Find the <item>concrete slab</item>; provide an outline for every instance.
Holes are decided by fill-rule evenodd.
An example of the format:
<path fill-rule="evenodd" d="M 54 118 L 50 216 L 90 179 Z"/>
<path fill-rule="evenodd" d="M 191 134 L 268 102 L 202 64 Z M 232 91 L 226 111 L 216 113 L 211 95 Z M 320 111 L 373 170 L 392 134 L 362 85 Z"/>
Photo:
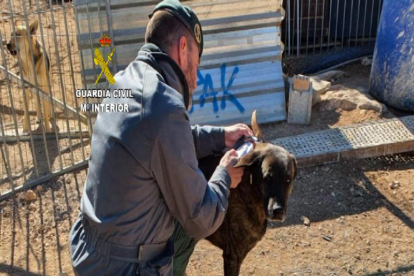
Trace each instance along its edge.
<path fill-rule="evenodd" d="M 296 136 L 277 139 L 270 141 L 275 144 L 280 145 L 296 156 L 298 163 L 300 167 L 320 165 L 337 162 L 342 159 L 357 158 L 365 158 L 405 152 L 414 151 L 414 116 L 407 116 L 407 117 L 363 123 L 346 127 L 332 129 Z"/>

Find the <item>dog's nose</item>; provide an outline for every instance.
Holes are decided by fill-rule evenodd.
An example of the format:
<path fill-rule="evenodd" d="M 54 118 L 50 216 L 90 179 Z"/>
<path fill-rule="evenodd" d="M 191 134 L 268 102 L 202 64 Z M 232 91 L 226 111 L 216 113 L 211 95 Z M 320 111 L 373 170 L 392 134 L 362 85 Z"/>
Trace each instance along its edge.
<path fill-rule="evenodd" d="M 8 50 L 12 49 L 11 48 L 11 43 L 7 43 L 7 45 L 6 45 Z"/>
<path fill-rule="evenodd" d="M 283 208 L 279 204 L 275 198 L 270 198 L 269 201 L 268 206 L 268 210 L 270 214 L 276 213 L 283 212 Z"/>
<path fill-rule="evenodd" d="M 268 208 L 268 216 L 269 218 L 283 221 L 285 216 L 285 211 L 283 207 L 279 204 L 275 198 L 271 198 L 269 199 Z"/>

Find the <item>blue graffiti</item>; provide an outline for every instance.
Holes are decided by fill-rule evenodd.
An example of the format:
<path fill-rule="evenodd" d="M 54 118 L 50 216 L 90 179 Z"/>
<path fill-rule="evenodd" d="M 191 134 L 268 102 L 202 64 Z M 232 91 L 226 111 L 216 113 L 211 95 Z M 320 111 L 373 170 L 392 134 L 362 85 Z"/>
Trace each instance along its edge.
<path fill-rule="evenodd" d="M 245 109 L 233 94 L 229 92 L 239 71 L 239 67 L 235 67 L 227 84 L 227 86 L 225 82 L 226 78 L 226 64 L 224 63 L 221 67 L 221 86 L 223 93 L 220 106 L 222 110 L 226 109 L 226 101 L 228 100 L 235 105 L 242 114 L 245 110 Z M 217 98 L 218 92 L 215 91 L 213 84 L 212 78 L 210 74 L 203 76 L 198 69 L 197 75 L 198 77 L 197 86 L 203 85 L 202 93 L 199 98 L 200 103 L 200 107 L 203 108 L 205 104 L 207 98 L 212 98 L 213 108 L 214 113 L 218 113 L 219 109 Z M 194 104 L 193 104 L 189 113 L 192 113 L 194 110 Z"/>

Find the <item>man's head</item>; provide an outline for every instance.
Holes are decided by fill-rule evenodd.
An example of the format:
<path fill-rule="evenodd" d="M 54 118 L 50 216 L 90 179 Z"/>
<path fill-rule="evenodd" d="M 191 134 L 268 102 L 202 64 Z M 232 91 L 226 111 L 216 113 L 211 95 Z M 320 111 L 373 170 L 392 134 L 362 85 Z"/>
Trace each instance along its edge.
<path fill-rule="evenodd" d="M 178 0 L 164 0 L 155 7 L 153 12 L 150 16 L 150 20 L 148 24 L 145 36 L 145 42 L 157 45 L 160 49 L 168 54 L 180 67 L 186 77 L 191 98 L 193 92 L 197 86 L 197 70 L 200 60 L 203 48 L 203 42 L 201 25 L 195 13 L 188 7 L 182 6 Z"/>

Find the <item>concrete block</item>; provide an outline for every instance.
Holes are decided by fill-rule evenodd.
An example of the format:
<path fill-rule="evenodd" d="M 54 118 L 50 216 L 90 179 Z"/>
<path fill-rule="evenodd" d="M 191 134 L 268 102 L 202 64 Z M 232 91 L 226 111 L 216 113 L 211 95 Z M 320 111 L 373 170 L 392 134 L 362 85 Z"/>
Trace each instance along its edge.
<path fill-rule="evenodd" d="M 300 124 L 309 125 L 311 118 L 311 113 L 313 97 L 313 91 L 312 84 L 313 83 L 309 82 L 309 91 L 297 91 L 293 88 L 293 84 L 290 85 L 289 96 L 288 121 L 289 124 Z"/>
<path fill-rule="evenodd" d="M 293 90 L 301 92 L 305 92 L 310 90 L 310 87 L 311 83 L 308 77 L 307 77 L 303 75 L 295 75 L 294 79 L 293 80 Z"/>
<path fill-rule="evenodd" d="M 320 78 L 316 77 L 310 77 L 310 81 L 312 82 L 313 92 L 313 100 L 312 105 L 314 105 L 317 103 L 321 101 L 321 95 L 325 94 L 331 87 L 331 83 L 328 81 L 321 80 Z"/>

